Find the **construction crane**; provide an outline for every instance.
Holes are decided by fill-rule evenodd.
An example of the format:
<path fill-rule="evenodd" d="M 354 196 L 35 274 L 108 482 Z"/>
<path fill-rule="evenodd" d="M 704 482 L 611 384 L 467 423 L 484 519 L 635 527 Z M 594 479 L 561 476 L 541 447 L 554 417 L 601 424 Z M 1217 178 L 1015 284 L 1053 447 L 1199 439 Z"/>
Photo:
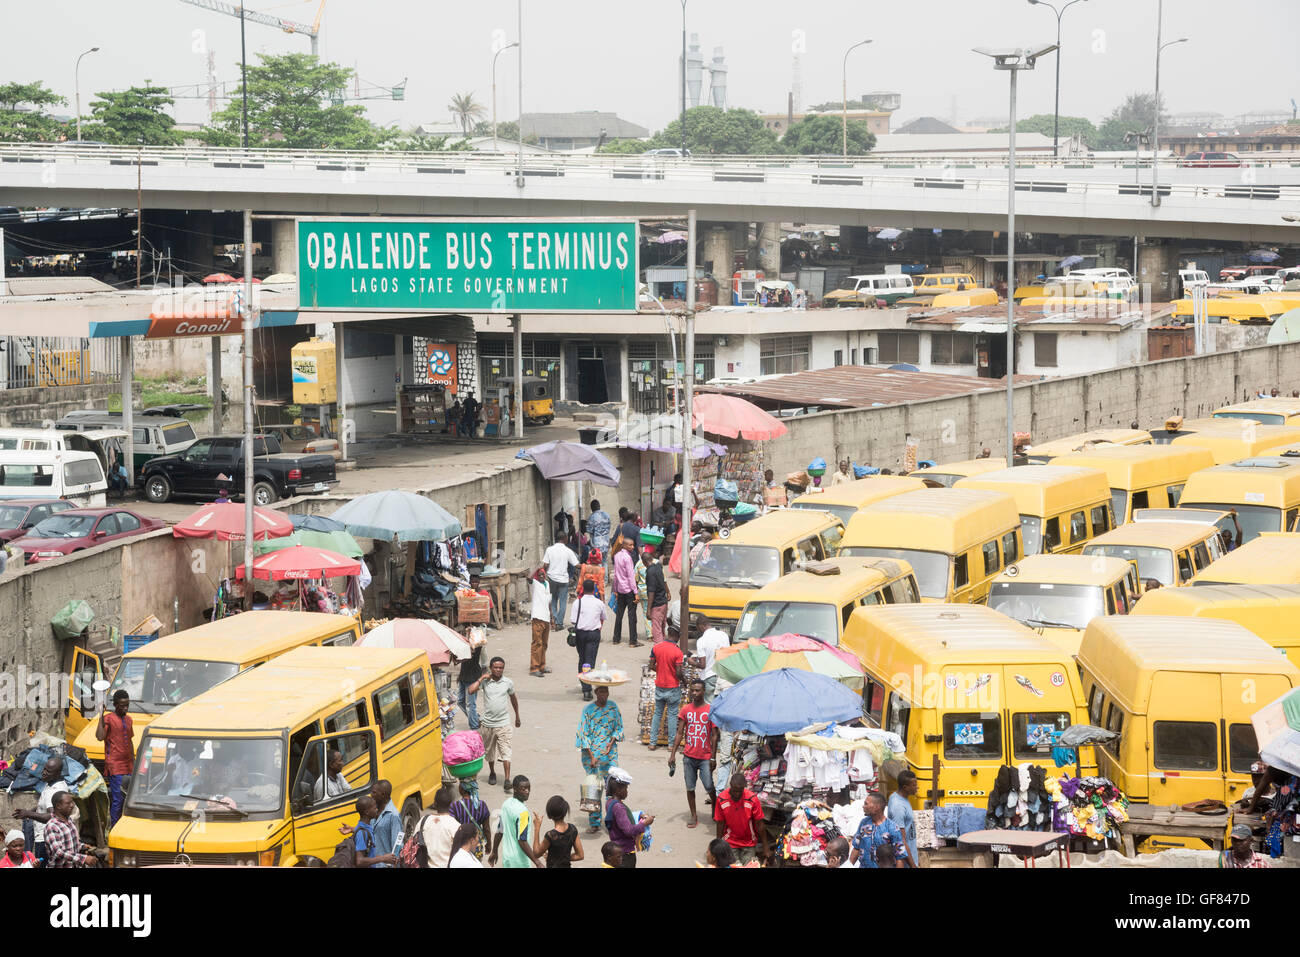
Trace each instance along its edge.
<path fill-rule="evenodd" d="M 242 17 L 247 21 L 277 28 L 287 33 L 307 35 L 310 39 L 312 56 L 317 56 L 320 27 L 326 0 L 322 0 L 311 26 L 305 24 L 267 14 L 245 9 L 240 5 L 226 3 L 219 0 L 179 0 L 185 3 L 211 11 L 229 15 L 237 18 Z"/>

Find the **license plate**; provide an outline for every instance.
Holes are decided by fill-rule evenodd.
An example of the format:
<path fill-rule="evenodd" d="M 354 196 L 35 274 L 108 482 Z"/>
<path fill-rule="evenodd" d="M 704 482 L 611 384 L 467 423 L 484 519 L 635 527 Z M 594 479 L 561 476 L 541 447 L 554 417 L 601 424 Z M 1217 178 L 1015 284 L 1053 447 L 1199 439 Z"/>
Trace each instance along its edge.
<path fill-rule="evenodd" d="M 319 482 L 314 484 L 313 491 L 326 491 L 328 488 L 328 483 L 323 482 Z"/>

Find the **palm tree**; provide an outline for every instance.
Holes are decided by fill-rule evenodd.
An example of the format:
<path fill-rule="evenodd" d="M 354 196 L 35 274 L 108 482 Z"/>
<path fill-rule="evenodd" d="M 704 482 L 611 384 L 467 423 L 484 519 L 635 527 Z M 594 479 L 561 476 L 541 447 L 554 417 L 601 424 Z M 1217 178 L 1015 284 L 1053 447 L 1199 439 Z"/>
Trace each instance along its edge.
<path fill-rule="evenodd" d="M 485 115 L 486 111 L 484 107 L 475 101 L 473 92 L 453 95 L 449 108 L 451 113 L 456 117 L 464 133 L 468 136 L 472 129 L 474 121 Z"/>

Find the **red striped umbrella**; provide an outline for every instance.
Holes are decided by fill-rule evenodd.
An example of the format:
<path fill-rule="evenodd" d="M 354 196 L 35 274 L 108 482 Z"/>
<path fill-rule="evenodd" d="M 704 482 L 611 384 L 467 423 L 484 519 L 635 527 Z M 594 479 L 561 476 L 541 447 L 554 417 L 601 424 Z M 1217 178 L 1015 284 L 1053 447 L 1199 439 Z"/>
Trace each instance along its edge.
<path fill-rule="evenodd" d="M 302 545 L 297 545 L 260 555 L 253 563 L 253 578 L 276 581 L 281 580 L 314 579 L 358 575 L 361 567 L 360 561 L 334 552 Z M 244 578 L 244 565 L 236 567 L 236 579 Z"/>
<path fill-rule="evenodd" d="M 245 536 L 245 505 L 241 503 L 227 502 L 205 505 L 172 527 L 174 537 L 213 538 L 222 541 L 242 541 Z M 280 512 L 253 506 L 254 540 L 262 540 L 290 535 L 295 531 L 291 519 Z"/>

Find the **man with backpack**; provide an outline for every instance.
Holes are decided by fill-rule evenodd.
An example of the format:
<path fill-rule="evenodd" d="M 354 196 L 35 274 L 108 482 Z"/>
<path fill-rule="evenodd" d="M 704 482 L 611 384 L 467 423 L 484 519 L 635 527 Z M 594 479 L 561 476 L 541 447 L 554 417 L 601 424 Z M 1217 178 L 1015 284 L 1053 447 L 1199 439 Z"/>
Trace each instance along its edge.
<path fill-rule="evenodd" d="M 379 810 L 375 798 L 370 794 L 366 794 L 357 799 L 356 804 L 359 820 L 353 832 L 355 847 L 354 867 L 365 868 L 394 867 L 397 863 L 397 857 L 393 852 L 382 853 L 376 842 L 374 825 L 379 816 Z"/>

